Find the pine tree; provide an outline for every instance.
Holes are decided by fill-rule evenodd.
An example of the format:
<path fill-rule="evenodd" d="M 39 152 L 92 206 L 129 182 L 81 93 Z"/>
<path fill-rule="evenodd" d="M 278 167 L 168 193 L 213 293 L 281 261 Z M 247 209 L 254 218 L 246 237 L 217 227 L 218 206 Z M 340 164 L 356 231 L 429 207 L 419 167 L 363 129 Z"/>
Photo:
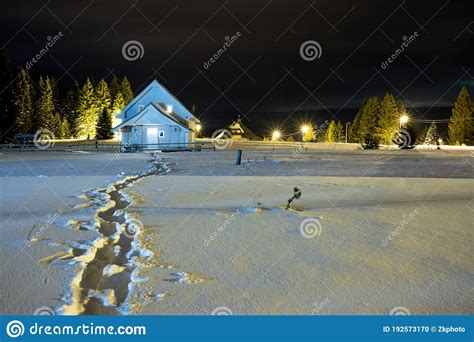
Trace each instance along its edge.
<path fill-rule="evenodd" d="M 15 114 L 13 106 L 13 91 L 14 87 L 13 68 L 8 55 L 4 49 L 0 49 L 0 144 L 7 136 L 11 136 L 14 131 L 15 119 Z"/>
<path fill-rule="evenodd" d="M 124 77 L 121 83 L 121 90 L 123 97 L 125 105 L 127 105 L 133 98 L 134 97 L 133 92 L 131 88 L 131 86 L 127 78 L 128 77 Z"/>
<path fill-rule="evenodd" d="M 52 119 L 50 126 L 55 138 L 57 139 L 61 139 L 64 137 L 62 129 L 62 120 L 60 114 L 56 112 L 53 116 Z"/>
<path fill-rule="evenodd" d="M 391 94 L 387 93 L 384 97 L 381 103 L 380 107 L 380 111 L 378 123 L 376 131 L 381 143 L 392 144 L 392 139 L 394 135 L 398 132 L 399 128 L 400 118 L 401 114 L 400 109 L 400 104 L 396 102 L 394 98 Z"/>
<path fill-rule="evenodd" d="M 111 97 L 109 89 L 107 83 L 102 79 L 97 85 L 95 88 L 95 96 L 96 106 L 98 113 L 102 113 L 103 109 L 105 108 L 109 109 L 111 104 Z"/>
<path fill-rule="evenodd" d="M 118 94 L 119 92 L 120 94 L 122 90 L 121 85 L 119 79 L 115 76 L 114 75 L 112 79 L 110 82 L 109 86 L 110 94 L 112 99 L 115 99 Z"/>
<path fill-rule="evenodd" d="M 351 128 L 351 133 L 352 141 L 359 143 L 365 143 L 367 139 L 373 140 L 375 138 L 380 106 L 379 101 L 377 97 L 373 97 L 366 100 L 362 105 L 357 115 Z"/>
<path fill-rule="evenodd" d="M 62 105 L 62 112 L 67 120 L 68 124 L 69 135 L 74 137 L 78 135 L 78 129 L 76 125 L 79 121 L 78 114 L 79 103 L 80 93 L 80 89 L 79 85 L 77 81 L 75 81 L 72 87 L 67 91 L 65 99 Z"/>
<path fill-rule="evenodd" d="M 112 106 L 112 114 L 115 115 L 119 114 L 121 110 L 125 107 L 125 104 L 124 99 L 122 93 L 119 92 L 114 99 Z"/>
<path fill-rule="evenodd" d="M 114 137 L 114 135 L 112 131 L 111 132 L 112 126 L 112 119 L 110 113 L 110 111 L 106 108 L 104 108 L 101 113 L 98 120 L 97 129 L 97 134 L 96 138 L 99 139 L 110 139 Z"/>
<path fill-rule="evenodd" d="M 71 138 L 71 134 L 69 122 L 67 118 L 65 116 L 62 120 L 61 125 L 61 132 L 62 138 Z"/>
<path fill-rule="evenodd" d="M 472 118 L 472 104 L 469 93 L 466 87 L 463 87 L 460 92 L 453 107 L 452 111 L 452 115 L 449 122 L 448 127 L 448 140 L 451 145 L 457 145 L 462 144 L 469 143 L 472 138 L 473 129 Z"/>
<path fill-rule="evenodd" d="M 53 126 L 56 124 L 53 122 L 54 116 L 54 109 L 55 111 L 53 100 L 53 91 L 50 79 L 47 76 L 44 80 L 41 76 L 39 82 L 40 96 L 37 102 L 37 105 L 35 119 L 35 130 L 46 129 L 50 130 L 54 134 L 57 127 Z"/>
<path fill-rule="evenodd" d="M 365 105 L 366 101 L 365 101 L 357 113 L 349 129 L 349 141 L 351 142 L 360 143 L 362 142 L 359 136 L 359 133 L 361 128 L 360 126 L 362 114 L 362 109 Z"/>
<path fill-rule="evenodd" d="M 13 93 L 13 99 L 14 109 L 16 113 L 16 122 L 18 129 L 19 133 L 34 133 L 34 121 L 33 104 L 35 93 L 32 85 L 30 76 L 27 69 L 21 69 L 16 82 Z"/>
<path fill-rule="evenodd" d="M 326 132 L 325 141 L 329 143 L 332 143 L 337 142 L 338 137 L 337 124 L 333 119 L 330 123 Z"/>
<path fill-rule="evenodd" d="M 96 132 L 96 127 L 98 116 L 96 105 L 96 101 L 94 92 L 94 88 L 89 78 L 87 78 L 84 84 L 81 89 L 79 97 L 78 109 L 75 126 L 76 126 L 76 133 L 77 137 L 86 138 L 91 138 L 95 136 Z"/>
<path fill-rule="evenodd" d="M 342 124 L 339 120 L 336 125 L 336 142 L 341 142 L 345 141 L 345 138 L 344 129 Z"/>
<path fill-rule="evenodd" d="M 433 121 L 430 125 L 428 129 L 424 138 L 423 144 L 426 145 L 436 145 L 438 139 L 438 135 L 436 123 Z"/>

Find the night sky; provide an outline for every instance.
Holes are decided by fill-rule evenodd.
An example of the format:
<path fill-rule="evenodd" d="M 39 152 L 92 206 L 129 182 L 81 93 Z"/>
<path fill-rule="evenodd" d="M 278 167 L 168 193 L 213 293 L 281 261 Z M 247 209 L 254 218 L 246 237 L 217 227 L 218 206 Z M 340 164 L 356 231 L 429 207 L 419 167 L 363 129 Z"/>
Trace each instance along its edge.
<path fill-rule="evenodd" d="M 425 107 L 412 110 L 414 117 L 430 116 L 435 107 L 451 106 L 461 86 L 465 85 L 474 90 L 472 63 L 474 59 L 472 10 L 468 10 L 469 1 L 301 1 L 297 0 L 227 1 L 93 1 L 3 1 L 0 14 L 2 47 L 6 49 L 15 65 L 24 66 L 44 47 L 49 38 L 62 32 L 63 36 L 29 69 L 34 78 L 48 74 L 57 78 L 61 89 L 67 89 L 75 79 L 81 82 L 88 76 L 111 79 L 112 75 L 127 76 L 136 93 L 155 77 L 188 107 L 196 104 L 196 113 L 208 126 L 215 127 L 229 123 L 239 114 L 246 119 L 248 126 L 266 121 L 296 121 L 302 114 L 318 120 L 324 116 L 334 117 L 343 121 L 350 120 L 365 97 L 391 92 L 409 107 Z M 322 52 L 320 57 L 308 62 L 300 56 L 300 45 L 309 40 L 319 42 Z M 143 45 L 143 56 L 132 62 L 123 57 L 122 46 L 133 39 Z M 385 67 L 381 67 L 408 36 L 418 34 L 401 55 Z M 206 69 L 205 63 L 238 31 L 238 36 L 222 55 Z M 293 112 L 298 115 L 279 115 L 274 112 Z M 446 118 L 451 114 L 447 111 L 441 114 Z"/>

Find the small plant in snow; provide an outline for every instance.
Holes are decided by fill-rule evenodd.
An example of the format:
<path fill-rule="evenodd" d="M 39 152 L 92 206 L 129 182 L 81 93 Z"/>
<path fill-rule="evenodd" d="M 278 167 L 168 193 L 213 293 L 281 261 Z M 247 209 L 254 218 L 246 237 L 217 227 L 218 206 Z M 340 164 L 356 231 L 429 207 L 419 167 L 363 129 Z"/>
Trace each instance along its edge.
<path fill-rule="evenodd" d="M 302 193 L 300 189 L 296 187 L 294 187 L 293 191 L 294 191 L 293 195 L 288 201 L 286 209 L 289 209 L 291 204 L 295 199 L 299 199 L 300 198 Z"/>

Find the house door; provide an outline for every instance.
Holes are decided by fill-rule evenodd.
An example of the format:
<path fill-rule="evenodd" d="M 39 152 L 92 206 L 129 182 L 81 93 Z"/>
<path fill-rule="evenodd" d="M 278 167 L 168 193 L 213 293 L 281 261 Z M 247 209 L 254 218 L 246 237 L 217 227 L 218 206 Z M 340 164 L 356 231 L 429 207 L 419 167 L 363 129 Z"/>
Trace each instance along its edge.
<path fill-rule="evenodd" d="M 158 128 L 156 127 L 148 127 L 147 130 L 147 139 L 146 137 L 147 148 L 157 148 L 158 142 Z"/>

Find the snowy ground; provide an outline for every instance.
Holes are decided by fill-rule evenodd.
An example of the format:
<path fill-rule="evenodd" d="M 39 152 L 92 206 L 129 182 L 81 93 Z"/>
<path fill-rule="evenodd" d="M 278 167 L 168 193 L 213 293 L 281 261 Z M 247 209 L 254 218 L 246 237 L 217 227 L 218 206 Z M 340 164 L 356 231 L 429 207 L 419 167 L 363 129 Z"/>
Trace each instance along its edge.
<path fill-rule="evenodd" d="M 0 270 L 2 298 L 0 308 L 2 314 L 29 314 L 42 306 L 53 307 L 57 312 L 70 313 L 63 305 L 73 302 L 66 294 L 85 262 L 94 279 L 83 280 L 81 289 L 94 283 L 97 290 L 86 293 L 103 301 L 100 305 L 91 301 L 86 312 L 94 314 L 209 314 L 213 312 L 243 314 L 387 314 L 394 308 L 414 314 L 472 314 L 474 310 L 473 296 L 472 204 L 474 185 L 471 153 L 460 151 L 367 151 L 340 149 L 304 149 L 293 146 L 251 146 L 234 144 L 230 150 L 160 154 L 160 158 L 172 168 L 170 173 L 145 177 L 124 189 L 131 206 L 119 197 L 124 212 L 141 227 L 132 244 L 141 251 L 130 258 L 130 263 L 106 267 L 105 262 L 87 261 L 104 232 L 75 229 L 70 220 L 89 221 L 110 199 L 110 184 L 118 181 L 118 173 L 138 174 L 149 168 L 146 154 L 115 155 L 111 154 L 45 153 L 0 154 L 0 230 L 2 234 L 0 256 L 4 262 Z M 289 211 L 284 208 L 296 185 L 303 192 Z M 124 290 L 111 280 L 131 271 L 124 281 L 130 291 L 123 302 Z M 244 148 L 243 165 L 235 166 L 235 148 Z M 27 245 L 26 238 L 35 224 L 41 233 Z M 96 192 L 88 197 L 79 197 L 85 190 L 101 188 L 105 197 Z"/>

